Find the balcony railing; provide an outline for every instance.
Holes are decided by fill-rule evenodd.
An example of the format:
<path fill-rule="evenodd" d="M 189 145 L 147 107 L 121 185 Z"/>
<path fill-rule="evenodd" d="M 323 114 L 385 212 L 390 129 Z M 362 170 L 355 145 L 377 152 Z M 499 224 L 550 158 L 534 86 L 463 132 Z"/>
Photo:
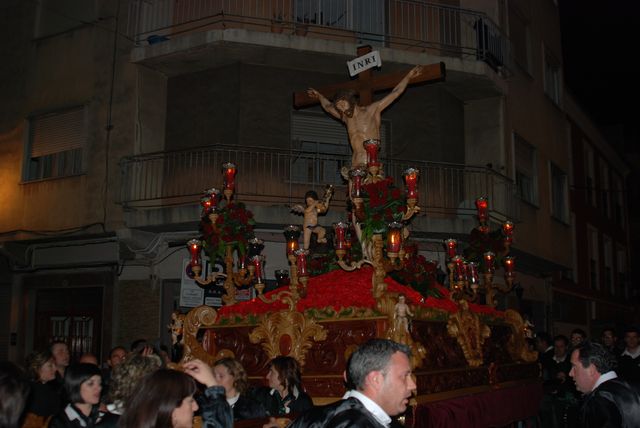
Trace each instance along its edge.
<path fill-rule="evenodd" d="M 509 57 L 509 43 L 507 37 L 486 14 L 475 11 L 412 0 L 370 0 L 364 1 L 342 0 L 133 0 L 130 4 L 128 16 L 128 33 L 139 43 L 147 42 L 151 44 L 188 33 L 216 29 L 240 28 L 255 31 L 293 34 L 326 39 L 370 44 L 406 50 L 429 51 L 449 56 L 470 56 L 485 61 L 494 68 L 503 67 Z"/>
<path fill-rule="evenodd" d="M 221 185 L 221 165 L 230 161 L 237 165 L 236 191 L 240 200 L 248 203 L 273 205 L 299 203 L 304 200 L 304 193 L 311 189 L 321 192 L 326 184 L 334 184 L 336 191 L 334 196 L 335 206 L 346 201 L 347 188 L 340 176 L 339 170 L 350 163 L 350 156 L 341 157 L 295 151 L 280 151 L 273 149 L 219 146 L 162 152 L 125 158 L 121 161 L 121 172 L 123 177 L 121 201 L 124 206 L 131 209 L 139 209 L 196 203 L 205 189 Z M 396 183 L 401 183 L 403 170 L 411 166 L 420 169 L 419 194 L 420 205 L 428 216 L 441 218 L 471 215 L 475 213 L 474 200 L 480 196 L 487 196 L 490 201 L 491 215 L 498 220 L 518 218 L 514 184 L 506 177 L 483 167 L 417 161 L 384 160 L 386 175 L 393 177 Z"/>

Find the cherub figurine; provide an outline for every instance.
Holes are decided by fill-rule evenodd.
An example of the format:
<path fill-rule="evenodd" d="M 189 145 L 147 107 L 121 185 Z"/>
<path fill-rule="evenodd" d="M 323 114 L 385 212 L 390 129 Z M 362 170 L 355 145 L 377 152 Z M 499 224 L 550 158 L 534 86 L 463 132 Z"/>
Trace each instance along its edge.
<path fill-rule="evenodd" d="M 333 186 L 329 185 L 326 188 L 323 200 L 320 200 L 316 192 L 312 190 L 306 192 L 305 196 L 306 208 L 299 204 L 292 207 L 291 211 L 304 216 L 303 223 L 303 248 L 308 251 L 312 233 L 316 234 L 318 243 L 327 243 L 325 227 L 318 225 L 318 215 L 326 213 L 329 208 L 330 200 L 333 194 Z"/>
<path fill-rule="evenodd" d="M 413 317 L 414 315 L 411 311 L 409 306 L 406 302 L 406 297 L 402 294 L 398 296 L 398 301 L 394 308 L 394 326 L 395 330 L 398 334 L 403 330 L 409 333 L 409 317 Z"/>

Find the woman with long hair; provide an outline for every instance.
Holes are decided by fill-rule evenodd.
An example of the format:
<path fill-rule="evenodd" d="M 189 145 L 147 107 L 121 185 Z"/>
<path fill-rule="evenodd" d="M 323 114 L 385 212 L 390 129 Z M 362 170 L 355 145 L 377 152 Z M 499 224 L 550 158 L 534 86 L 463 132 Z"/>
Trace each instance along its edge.
<path fill-rule="evenodd" d="M 60 393 L 55 382 L 56 372 L 55 360 L 49 350 L 40 352 L 32 352 L 26 359 L 25 365 L 28 379 L 31 385 L 31 392 L 26 406 L 27 418 L 24 424 L 28 426 L 43 424 L 46 419 L 60 411 L 62 402 Z"/>
<path fill-rule="evenodd" d="M 200 408 L 203 422 L 202 426 L 206 428 L 231 428 L 233 423 L 231 410 L 224 397 L 224 388 L 218 385 L 210 367 L 200 360 L 194 360 L 184 364 L 184 373 L 176 370 L 164 369 L 157 370 L 143 379 L 137 386 L 119 422 L 119 428 L 192 428 L 194 412 Z M 197 389 L 194 379 L 207 387 L 199 405 L 194 396 Z"/>
<path fill-rule="evenodd" d="M 160 357 L 154 354 L 144 355 L 132 353 L 126 360 L 114 367 L 111 376 L 111 382 L 108 398 L 107 408 L 110 412 L 121 416 L 132 396 L 134 390 L 138 383 L 146 376 L 161 368 L 162 364 Z"/>
<path fill-rule="evenodd" d="M 269 370 L 266 376 L 270 390 L 266 393 L 260 394 L 260 399 L 270 416 L 285 415 L 292 413 L 301 413 L 313 407 L 313 403 L 309 395 L 305 392 L 301 382 L 301 375 L 300 366 L 295 358 L 288 356 L 278 356 L 271 360 L 268 367 Z"/>
<path fill-rule="evenodd" d="M 232 409 L 233 417 L 236 421 L 240 420 L 265 417 L 267 414 L 262 404 L 247 394 L 249 387 L 248 378 L 246 372 L 240 362 L 232 358 L 223 358 L 216 361 L 213 366 L 214 374 L 218 383 L 225 388 L 226 399 Z"/>

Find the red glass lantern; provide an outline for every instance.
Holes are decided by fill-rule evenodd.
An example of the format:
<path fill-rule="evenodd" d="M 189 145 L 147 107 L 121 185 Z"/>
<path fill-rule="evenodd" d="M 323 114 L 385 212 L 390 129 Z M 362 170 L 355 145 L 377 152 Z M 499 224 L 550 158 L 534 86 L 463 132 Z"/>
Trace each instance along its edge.
<path fill-rule="evenodd" d="M 367 166 L 380 166 L 380 163 L 378 159 L 378 155 L 380 147 L 380 141 L 372 139 L 364 142 L 364 147 L 367 154 Z"/>
<path fill-rule="evenodd" d="M 407 198 L 412 199 L 417 199 L 418 195 L 417 184 L 419 176 L 419 170 L 414 168 L 409 168 L 404 171 L 404 175 L 405 183 L 407 187 Z"/>
<path fill-rule="evenodd" d="M 396 258 L 401 247 L 402 229 L 402 224 L 398 222 L 393 222 L 388 225 L 387 244 L 387 252 L 390 256 L 395 254 Z"/>
<path fill-rule="evenodd" d="M 251 263 L 254 268 L 254 277 L 257 283 L 262 283 L 263 281 L 263 271 L 262 266 L 263 256 L 258 255 L 251 257 Z"/>
<path fill-rule="evenodd" d="M 512 239 L 514 228 L 514 224 L 510 221 L 505 221 L 502 226 L 503 233 L 505 237 L 505 243 L 510 244 L 512 243 L 513 237 Z"/>
<path fill-rule="evenodd" d="M 456 256 L 457 252 L 457 241 L 454 239 L 450 238 L 444 241 L 447 252 L 448 259 L 452 259 Z"/>
<path fill-rule="evenodd" d="M 455 280 L 458 281 L 462 281 L 466 279 L 466 270 L 465 263 L 464 259 L 460 256 L 456 255 L 450 260 L 454 263 L 455 275 Z"/>
<path fill-rule="evenodd" d="M 514 273 L 515 263 L 515 258 L 511 256 L 508 256 L 504 258 L 505 277 L 513 277 Z"/>
<path fill-rule="evenodd" d="M 223 170 L 224 188 L 226 190 L 235 190 L 235 176 L 237 172 L 237 169 L 235 164 L 229 162 L 222 165 Z"/>
<path fill-rule="evenodd" d="M 284 228 L 284 233 L 286 240 L 286 248 L 287 246 L 286 252 L 287 256 L 294 254 L 299 248 L 298 240 L 300 236 L 301 232 L 299 227 L 295 225 L 289 225 Z"/>
<path fill-rule="evenodd" d="M 362 183 L 367 174 L 366 171 L 359 168 L 354 169 L 349 172 L 352 179 L 351 197 L 355 198 L 362 198 Z"/>
<path fill-rule="evenodd" d="M 309 252 L 305 250 L 300 249 L 295 252 L 296 258 L 296 263 L 298 271 L 298 277 L 304 277 L 309 276 L 307 268 L 307 256 Z"/>
<path fill-rule="evenodd" d="M 487 218 L 488 202 L 487 198 L 483 197 L 479 197 L 481 198 L 476 199 L 475 204 L 476 205 L 478 218 L 481 223 L 485 222 Z"/>
<path fill-rule="evenodd" d="M 495 255 L 493 252 L 489 251 L 484 253 L 483 256 L 486 272 L 489 273 L 493 272 L 494 269 Z"/>
<path fill-rule="evenodd" d="M 349 227 L 349 224 L 344 222 L 338 222 L 333 225 L 335 233 L 335 250 L 344 250 L 347 248 L 346 239 L 346 233 Z"/>
<path fill-rule="evenodd" d="M 194 238 L 188 241 L 187 246 L 190 253 L 190 265 L 193 269 L 194 266 L 200 266 L 202 265 L 200 257 L 202 246 L 200 240 Z"/>
<path fill-rule="evenodd" d="M 205 214 L 209 214 L 213 212 L 217 207 L 219 200 L 220 193 L 218 189 L 214 188 L 210 188 L 212 189 L 207 190 L 205 194 L 201 199 L 201 205 Z"/>

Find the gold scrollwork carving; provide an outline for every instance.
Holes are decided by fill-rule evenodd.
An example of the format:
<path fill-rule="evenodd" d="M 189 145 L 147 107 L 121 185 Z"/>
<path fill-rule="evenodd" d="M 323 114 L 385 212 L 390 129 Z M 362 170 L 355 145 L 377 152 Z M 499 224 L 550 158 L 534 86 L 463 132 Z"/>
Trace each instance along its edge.
<path fill-rule="evenodd" d="M 477 314 L 472 313 L 469 309 L 467 300 L 458 301 L 460 310 L 454 314 L 450 315 L 447 325 L 447 330 L 450 336 L 455 338 L 462 349 L 466 360 L 471 367 L 476 367 L 483 364 L 483 359 L 482 346 L 486 338 L 490 336 L 491 332 L 488 326 L 483 324 Z"/>
<path fill-rule="evenodd" d="M 196 338 L 198 331 L 202 327 L 210 327 L 214 325 L 217 319 L 217 311 L 211 307 L 202 305 L 193 309 L 185 317 L 183 326 L 184 336 L 184 352 L 182 362 L 189 361 L 195 359 L 199 359 L 211 365 L 215 361 L 216 357 L 208 353 L 203 349 L 202 345 Z"/>
<path fill-rule="evenodd" d="M 262 342 L 262 346 L 270 359 L 280 355 L 285 355 L 293 357 L 304 367 L 306 355 L 314 342 L 323 341 L 327 339 L 327 331 L 320 324 L 298 312 L 292 311 L 281 311 L 273 313 L 263 319 L 259 325 L 250 333 L 249 338 L 252 343 L 258 343 Z"/>
<path fill-rule="evenodd" d="M 507 345 L 507 350 L 514 361 L 518 361 L 533 362 L 538 360 L 538 352 L 529 350 L 525 337 L 526 325 L 519 312 L 509 309 L 505 311 L 505 319 L 512 329 L 512 334 Z"/>

